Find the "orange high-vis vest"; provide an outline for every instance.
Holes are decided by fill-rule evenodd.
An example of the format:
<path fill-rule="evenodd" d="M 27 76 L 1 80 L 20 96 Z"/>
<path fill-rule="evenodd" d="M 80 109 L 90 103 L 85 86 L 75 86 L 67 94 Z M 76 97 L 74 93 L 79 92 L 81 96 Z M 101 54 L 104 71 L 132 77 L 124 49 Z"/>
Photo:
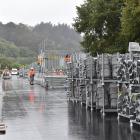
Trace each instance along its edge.
<path fill-rule="evenodd" d="M 28 76 L 31 77 L 35 75 L 35 70 L 29 70 Z"/>
<path fill-rule="evenodd" d="M 71 60 L 71 56 L 65 56 L 64 61 L 66 62 L 70 62 Z"/>

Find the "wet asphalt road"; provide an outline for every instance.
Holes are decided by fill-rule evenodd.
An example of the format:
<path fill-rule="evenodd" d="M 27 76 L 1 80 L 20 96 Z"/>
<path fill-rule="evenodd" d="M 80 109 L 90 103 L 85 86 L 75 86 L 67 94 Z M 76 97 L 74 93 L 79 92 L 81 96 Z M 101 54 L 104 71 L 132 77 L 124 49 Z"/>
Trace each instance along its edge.
<path fill-rule="evenodd" d="M 51 90 L 47 91 L 43 88 L 41 86 L 37 85 L 30 86 L 27 79 L 17 78 L 17 76 L 13 76 L 11 80 L 1 80 L 2 86 L 3 92 L 0 96 L 0 113 L 1 117 L 8 127 L 5 135 L 0 135 L 0 140 L 140 140 L 140 131 L 135 130 L 131 130 L 127 122 L 117 122 L 117 116 L 107 116 L 103 119 L 99 113 L 94 112 L 92 113 L 79 104 L 69 101 L 67 101 L 66 94 L 64 90 Z"/>

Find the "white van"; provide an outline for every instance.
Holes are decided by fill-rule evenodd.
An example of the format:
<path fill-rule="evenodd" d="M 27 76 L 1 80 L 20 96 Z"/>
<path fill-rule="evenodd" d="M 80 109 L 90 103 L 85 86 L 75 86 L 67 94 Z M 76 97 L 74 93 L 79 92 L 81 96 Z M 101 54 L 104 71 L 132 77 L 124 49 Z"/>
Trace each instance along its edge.
<path fill-rule="evenodd" d="M 11 73 L 13 75 L 18 75 L 18 70 L 16 68 L 12 68 Z"/>

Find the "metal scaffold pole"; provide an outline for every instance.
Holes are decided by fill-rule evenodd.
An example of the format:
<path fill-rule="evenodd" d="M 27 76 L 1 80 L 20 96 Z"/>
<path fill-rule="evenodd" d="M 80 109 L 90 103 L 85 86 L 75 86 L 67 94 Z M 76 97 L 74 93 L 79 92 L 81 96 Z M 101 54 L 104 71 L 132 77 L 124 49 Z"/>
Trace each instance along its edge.
<path fill-rule="evenodd" d="M 119 93 L 120 95 L 119 83 L 117 83 L 117 113 L 119 110 L 118 104 L 119 102 Z M 119 113 L 118 115 L 118 121 L 119 119 Z"/>
<path fill-rule="evenodd" d="M 117 82 L 117 113 L 119 110 L 118 104 L 119 102 L 120 90 L 120 85 L 118 81 Z M 119 66 L 117 62 L 117 64 L 117 77 L 118 75 Z M 117 53 L 117 60 L 119 63 L 119 53 Z M 118 121 L 119 119 L 119 114 L 118 116 Z"/>
<path fill-rule="evenodd" d="M 74 89 L 75 91 L 74 86 L 74 79 L 73 75 L 74 77 L 73 68 L 71 68 L 72 80 L 72 93 L 73 99 L 75 97 L 74 94 Z M 72 65 L 73 67 L 73 63 L 72 61 Z"/>
<path fill-rule="evenodd" d="M 104 84 L 104 54 L 102 54 L 102 81 L 103 95 L 103 113 L 102 111 L 104 117 L 105 113 L 105 97 Z"/>
<path fill-rule="evenodd" d="M 86 88 L 85 86 L 86 90 L 86 110 L 88 107 L 88 92 L 87 85 L 87 81 L 85 79 L 85 84 Z"/>
<path fill-rule="evenodd" d="M 92 56 L 91 59 L 91 76 L 90 80 L 91 92 L 91 112 L 93 109 L 93 66 L 92 62 L 93 64 L 92 60 Z"/>

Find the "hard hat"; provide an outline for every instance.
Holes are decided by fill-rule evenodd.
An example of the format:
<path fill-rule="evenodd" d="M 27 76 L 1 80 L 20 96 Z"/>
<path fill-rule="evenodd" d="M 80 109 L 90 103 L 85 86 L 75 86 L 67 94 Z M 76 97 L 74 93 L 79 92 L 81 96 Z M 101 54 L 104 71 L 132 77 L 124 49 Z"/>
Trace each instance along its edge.
<path fill-rule="evenodd" d="M 32 66 L 30 69 L 34 69 Z"/>

